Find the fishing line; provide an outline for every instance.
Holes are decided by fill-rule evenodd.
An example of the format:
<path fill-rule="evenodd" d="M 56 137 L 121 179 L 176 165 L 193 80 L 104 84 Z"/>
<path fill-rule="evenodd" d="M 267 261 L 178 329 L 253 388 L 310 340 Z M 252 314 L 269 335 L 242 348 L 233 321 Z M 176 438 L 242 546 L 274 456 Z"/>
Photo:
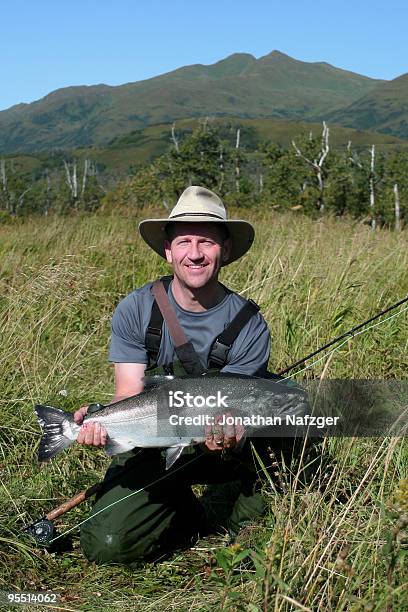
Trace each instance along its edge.
<path fill-rule="evenodd" d="M 168 473 L 153 481 L 147 484 L 143 487 L 131 493 L 120 499 L 115 501 L 101 509 L 97 513 L 93 514 L 71 528 L 67 530 L 61 534 L 50 540 L 50 544 L 62 537 L 68 534 L 95 517 L 100 514 L 104 511 L 125 500 L 141 492 L 146 488 L 154 485 L 159 482 L 195 461 L 203 455 L 198 455 L 186 463 L 173 470 L 172 472 Z"/>
<path fill-rule="evenodd" d="M 397 308 L 408 301 L 408 296 L 401 300 L 356 326 L 325 344 L 303 358 L 295 362 L 283 369 L 277 372 L 278 375 L 282 376 L 297 367 L 303 365 L 304 362 L 345 338 L 348 337 L 353 337 L 357 331 L 363 328 L 370 323 L 391 311 Z M 399 314 L 404 311 L 400 311 Z"/>
<path fill-rule="evenodd" d="M 328 352 L 323 354 L 323 356 L 319 358 L 304 368 L 298 371 L 291 375 L 285 377 L 281 380 L 288 380 L 312 367 L 316 364 L 323 360 L 331 354 L 337 351 L 351 339 L 372 329 L 381 325 L 387 321 L 392 319 L 400 315 L 404 312 L 408 310 L 408 306 L 394 314 L 377 323 L 371 325 L 363 330 L 357 331 L 354 333 L 350 333 L 348 337 L 336 347 Z"/>

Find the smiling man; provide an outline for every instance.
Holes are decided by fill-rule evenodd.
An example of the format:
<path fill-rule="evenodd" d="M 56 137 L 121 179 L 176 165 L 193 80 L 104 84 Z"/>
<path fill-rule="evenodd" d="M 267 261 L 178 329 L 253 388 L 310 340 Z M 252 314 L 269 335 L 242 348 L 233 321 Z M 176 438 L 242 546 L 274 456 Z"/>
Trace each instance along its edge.
<path fill-rule="evenodd" d="M 139 223 L 140 234 L 147 244 L 172 266 L 173 276 L 163 278 L 161 304 L 155 289 L 156 283 L 149 283 L 131 293 L 118 304 L 113 317 L 109 360 L 115 364 L 115 401 L 143 392 L 145 371 L 156 366 L 154 373 L 199 374 L 210 368 L 234 374 L 259 375 L 266 373 L 270 347 L 269 330 L 257 306 L 221 284 L 218 279 L 220 268 L 238 259 L 250 248 L 254 238 L 253 225 L 241 220 L 228 220 L 223 203 L 217 195 L 204 187 L 190 186 L 183 193 L 167 219 L 150 219 Z M 244 430 L 232 426 L 207 426 L 205 447 L 187 447 L 174 468 L 166 472 L 163 452 L 159 449 L 138 449 L 116 456 L 107 473 L 104 486 L 94 506 L 92 519 L 82 527 L 81 543 L 87 557 L 98 562 L 115 562 L 131 564 L 141 559 L 156 559 L 178 548 L 190 545 L 211 526 L 202 505 L 191 491 L 191 484 L 231 483 L 235 493 L 227 526 L 233 533 L 245 521 L 262 513 L 262 499 L 255 489 L 257 478 L 248 441 L 236 449 Z M 106 431 L 95 425 L 83 426 L 77 440 L 85 444 L 102 445 L 106 443 Z M 176 325 L 187 340 L 188 352 L 183 351 L 174 339 L 177 335 Z M 76 422 L 81 423 L 87 408 L 75 412 Z M 137 489 L 138 494 L 118 502 Z M 170 322 L 173 314 L 176 324 Z M 215 517 L 214 523 L 223 523 Z M 99 512 L 113 503 L 109 509 Z"/>

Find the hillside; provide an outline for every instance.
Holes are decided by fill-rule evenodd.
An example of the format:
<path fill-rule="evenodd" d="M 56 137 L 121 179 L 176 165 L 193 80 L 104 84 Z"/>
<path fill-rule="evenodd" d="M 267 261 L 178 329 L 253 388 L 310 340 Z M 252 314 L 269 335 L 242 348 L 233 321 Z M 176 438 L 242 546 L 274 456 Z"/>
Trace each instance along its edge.
<path fill-rule="evenodd" d="M 361 98 L 382 82 L 337 68 L 323 62 L 309 63 L 296 60 L 278 51 L 257 59 L 248 54 L 234 54 L 212 65 L 192 65 L 146 80 L 114 87 L 106 85 L 79 86 L 60 89 L 31 104 L 20 104 L 0 112 L 0 152 L 29 152 L 59 147 L 68 148 L 107 144 L 113 138 L 150 125 L 170 122 L 186 117 L 215 116 L 249 118 L 274 118 L 302 120 L 316 120 Z"/>
<path fill-rule="evenodd" d="M 103 165 L 109 170 L 124 171 L 150 161 L 167 150 L 172 146 L 170 124 L 160 124 L 145 128 L 115 139 L 105 147 L 95 147 L 79 149 L 77 153 L 83 157 L 88 156 Z M 279 144 L 284 147 L 291 146 L 291 141 L 305 134 L 321 135 L 322 123 L 309 123 L 298 121 L 289 121 L 273 119 L 254 119 L 214 118 L 209 122 L 218 128 L 225 139 L 234 144 L 236 137 L 236 130 L 240 126 L 241 134 L 240 145 L 248 151 L 255 150 L 262 142 L 271 141 Z M 336 126 L 330 126 L 331 134 L 330 143 L 333 148 L 338 149 L 346 147 L 348 142 L 352 141 L 354 149 L 359 150 L 375 144 L 378 150 L 397 150 L 408 149 L 408 142 L 390 135 L 381 134 L 369 131 Z M 198 126 L 198 119 L 182 119 L 176 123 L 176 134 L 180 140 Z"/>
<path fill-rule="evenodd" d="M 343 109 L 329 115 L 329 119 L 340 124 L 361 129 L 370 129 L 398 136 L 404 138 L 408 138 L 408 73 L 391 81 L 378 84 L 373 90 Z"/>
<path fill-rule="evenodd" d="M 72 155 L 78 159 L 90 159 L 98 164 L 99 172 L 114 175 L 116 179 L 128 174 L 166 152 L 172 146 L 171 135 L 171 126 L 167 124 L 158 124 L 114 138 L 106 146 L 80 147 L 69 153 L 68 158 Z M 211 118 L 208 123 L 219 129 L 222 138 L 234 144 L 238 126 L 241 131 L 241 147 L 248 151 L 255 151 L 262 142 L 274 142 L 284 147 L 291 146 L 292 140 L 311 133 L 315 136 L 321 134 L 322 124 L 270 119 Z M 378 151 L 408 150 L 408 142 L 391 135 L 330 125 L 330 144 L 333 149 L 344 149 L 349 141 L 353 143 L 353 148 L 358 151 L 375 144 Z M 45 151 L 40 153 L 10 155 L 6 157 L 17 171 L 42 177 L 44 168 L 62 168 L 64 156 L 62 151 L 52 153 Z M 182 119 L 176 123 L 176 135 L 180 141 L 198 126 L 198 119 Z"/>

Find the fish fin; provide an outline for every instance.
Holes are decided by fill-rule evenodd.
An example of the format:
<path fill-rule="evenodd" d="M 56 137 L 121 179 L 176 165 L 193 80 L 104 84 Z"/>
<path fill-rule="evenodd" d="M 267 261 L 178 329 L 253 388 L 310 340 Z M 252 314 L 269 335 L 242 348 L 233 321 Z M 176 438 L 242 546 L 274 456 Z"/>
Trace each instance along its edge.
<path fill-rule="evenodd" d="M 170 469 L 178 459 L 182 453 L 183 449 L 188 445 L 183 444 L 185 445 L 174 446 L 176 447 L 170 447 L 166 449 L 166 470 Z"/>
<path fill-rule="evenodd" d="M 119 438 L 115 439 L 108 438 L 107 439 L 107 443 L 105 447 L 106 453 L 110 456 L 126 452 L 135 448 L 135 442 L 133 441 Z"/>
<path fill-rule="evenodd" d="M 234 452 L 240 453 L 242 450 L 245 444 L 247 438 L 246 433 L 245 431 L 243 435 L 240 439 L 234 448 Z"/>
<path fill-rule="evenodd" d="M 154 375 L 152 376 L 143 378 L 144 387 L 144 391 L 149 391 L 162 385 L 176 378 L 172 375 Z"/>
<path fill-rule="evenodd" d="M 38 460 L 42 462 L 50 459 L 73 443 L 76 439 L 75 430 L 81 429 L 75 423 L 73 415 L 55 407 L 43 405 L 36 405 L 34 408 L 43 433 L 38 452 Z"/>

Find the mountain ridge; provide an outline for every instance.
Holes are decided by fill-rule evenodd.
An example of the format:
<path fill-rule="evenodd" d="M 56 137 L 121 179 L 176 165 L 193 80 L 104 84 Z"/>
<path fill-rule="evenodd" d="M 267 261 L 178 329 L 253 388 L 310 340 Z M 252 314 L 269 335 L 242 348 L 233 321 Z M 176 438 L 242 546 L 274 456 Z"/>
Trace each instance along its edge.
<path fill-rule="evenodd" d="M 408 138 L 408 72 L 376 87 L 370 92 L 343 109 L 332 113 L 329 119 L 348 127 L 363 129 L 369 128 L 383 133 L 396 135 L 403 138 Z"/>
<path fill-rule="evenodd" d="M 0 153 L 41 151 L 55 147 L 71 148 L 105 144 L 115 137 L 152 125 L 174 121 L 182 118 L 206 116 L 248 118 L 274 118 L 288 120 L 317 121 L 330 118 L 342 125 L 345 120 L 350 127 L 360 127 L 354 116 L 359 100 L 370 99 L 370 94 L 390 82 L 343 70 L 325 62 L 303 62 L 276 50 L 258 58 L 248 53 L 234 53 L 212 64 L 192 64 L 144 80 L 113 86 L 102 83 L 94 85 L 75 85 L 55 90 L 38 100 L 28 104 L 20 103 L 0 112 Z M 387 125 L 388 132 L 398 136 L 391 126 Z M 368 124 L 364 129 L 376 129 Z"/>

